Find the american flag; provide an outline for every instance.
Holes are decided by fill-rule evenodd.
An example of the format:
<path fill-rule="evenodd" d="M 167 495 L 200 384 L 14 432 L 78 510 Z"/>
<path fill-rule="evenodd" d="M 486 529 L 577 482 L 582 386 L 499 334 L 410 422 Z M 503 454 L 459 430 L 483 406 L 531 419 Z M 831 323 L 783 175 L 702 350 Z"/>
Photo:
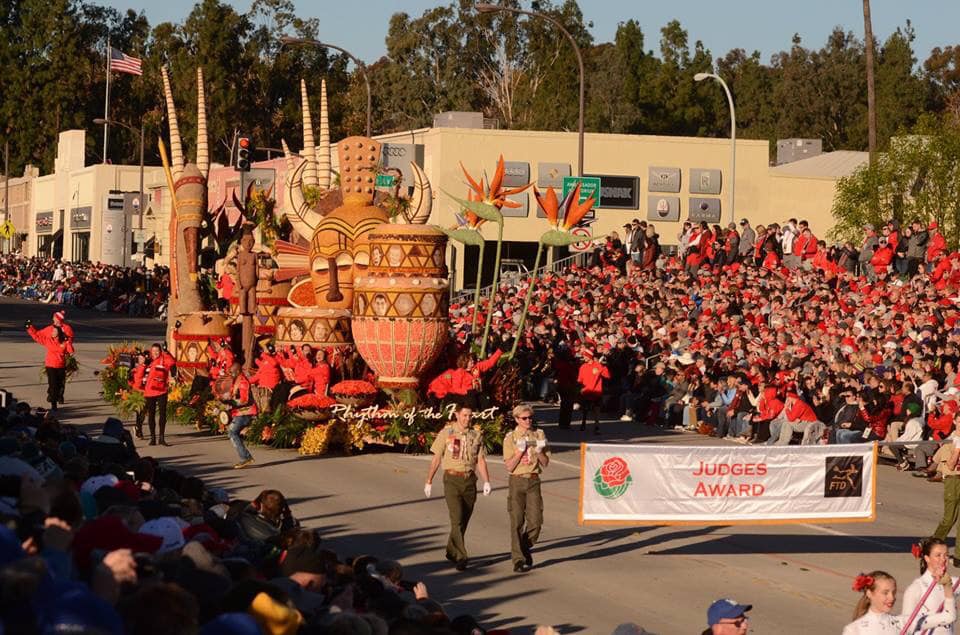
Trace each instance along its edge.
<path fill-rule="evenodd" d="M 110 46 L 109 70 L 136 75 L 138 76 L 142 75 L 142 60 L 129 56 Z"/>

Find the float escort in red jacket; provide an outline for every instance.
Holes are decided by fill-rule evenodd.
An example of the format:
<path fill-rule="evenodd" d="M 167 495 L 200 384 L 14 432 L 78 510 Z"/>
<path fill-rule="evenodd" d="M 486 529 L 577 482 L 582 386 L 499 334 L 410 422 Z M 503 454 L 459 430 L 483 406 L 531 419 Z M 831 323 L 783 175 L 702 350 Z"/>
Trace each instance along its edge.
<path fill-rule="evenodd" d="M 502 351 L 498 350 L 485 360 L 479 361 L 469 367 L 457 367 L 443 372 L 430 383 L 428 393 L 442 399 L 451 394 L 461 396 L 467 395 L 470 390 L 479 390 L 481 386 L 480 379 L 482 374 L 495 366 L 502 355 Z"/>
<path fill-rule="evenodd" d="M 591 399 L 595 400 L 601 397 L 603 390 L 602 383 L 604 379 L 610 379 L 611 375 L 607 367 L 592 359 L 592 354 L 588 351 L 583 351 L 588 357 L 588 361 L 581 365 L 578 372 L 578 382 L 581 387 L 581 393 L 585 399 Z"/>
<path fill-rule="evenodd" d="M 145 397 L 157 397 L 166 394 L 168 390 L 168 384 L 175 365 L 175 360 L 168 352 L 163 352 L 156 358 L 151 360 L 147 366 L 146 371 L 146 379 L 144 389 L 144 393 Z"/>
<path fill-rule="evenodd" d="M 250 377 L 249 382 L 267 389 L 273 390 L 278 385 L 282 378 L 280 363 L 274 355 L 272 355 L 267 351 L 263 351 L 260 356 L 256 361 L 257 369 L 255 373 Z"/>
<path fill-rule="evenodd" d="M 46 349 L 44 365 L 49 368 L 65 368 L 66 364 L 66 358 L 75 352 L 70 338 L 64 334 L 65 339 L 61 342 L 56 338 L 54 327 L 47 327 L 41 330 L 37 330 L 33 325 L 27 326 L 27 331 L 31 338 Z"/>

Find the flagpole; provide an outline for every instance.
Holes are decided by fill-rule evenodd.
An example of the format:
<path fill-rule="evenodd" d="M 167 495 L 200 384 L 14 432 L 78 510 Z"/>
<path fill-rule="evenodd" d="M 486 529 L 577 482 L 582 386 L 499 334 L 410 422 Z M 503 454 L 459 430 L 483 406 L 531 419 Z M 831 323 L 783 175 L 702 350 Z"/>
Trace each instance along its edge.
<path fill-rule="evenodd" d="M 108 159 L 107 153 L 108 151 L 109 113 L 110 91 L 110 83 L 111 75 L 110 66 L 111 50 L 109 37 L 108 35 L 106 47 L 106 86 L 105 95 L 104 118 L 103 147 L 103 163 L 106 164 Z"/>

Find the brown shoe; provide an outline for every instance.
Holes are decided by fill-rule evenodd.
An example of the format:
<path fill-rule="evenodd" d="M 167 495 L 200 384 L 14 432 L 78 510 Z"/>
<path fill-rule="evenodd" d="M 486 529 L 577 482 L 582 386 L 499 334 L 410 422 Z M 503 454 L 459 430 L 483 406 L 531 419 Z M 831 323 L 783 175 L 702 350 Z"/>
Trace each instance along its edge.
<path fill-rule="evenodd" d="M 931 476 L 926 479 L 928 482 L 935 483 L 939 483 L 943 482 L 943 478 L 940 474 L 936 474 L 932 476 Z"/>

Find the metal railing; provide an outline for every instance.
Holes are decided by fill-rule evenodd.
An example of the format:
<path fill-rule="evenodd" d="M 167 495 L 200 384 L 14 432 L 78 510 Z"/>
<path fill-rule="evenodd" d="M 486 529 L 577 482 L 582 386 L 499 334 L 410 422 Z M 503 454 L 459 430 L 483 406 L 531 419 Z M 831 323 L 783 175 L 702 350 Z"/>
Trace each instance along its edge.
<path fill-rule="evenodd" d="M 514 281 L 518 284 L 532 277 L 538 276 L 544 272 L 557 273 L 572 265 L 582 266 L 588 262 L 592 255 L 592 250 L 590 251 L 576 253 L 555 261 L 551 264 L 542 266 L 535 271 L 529 271 L 523 274 L 519 274 Z M 461 303 L 465 301 L 470 302 L 474 296 L 475 289 L 466 287 L 455 293 L 451 299 L 451 303 Z M 489 296 L 492 290 L 492 284 L 484 286 L 480 288 L 480 297 L 484 297 Z M 501 284 L 505 281 L 501 273 Z"/>

